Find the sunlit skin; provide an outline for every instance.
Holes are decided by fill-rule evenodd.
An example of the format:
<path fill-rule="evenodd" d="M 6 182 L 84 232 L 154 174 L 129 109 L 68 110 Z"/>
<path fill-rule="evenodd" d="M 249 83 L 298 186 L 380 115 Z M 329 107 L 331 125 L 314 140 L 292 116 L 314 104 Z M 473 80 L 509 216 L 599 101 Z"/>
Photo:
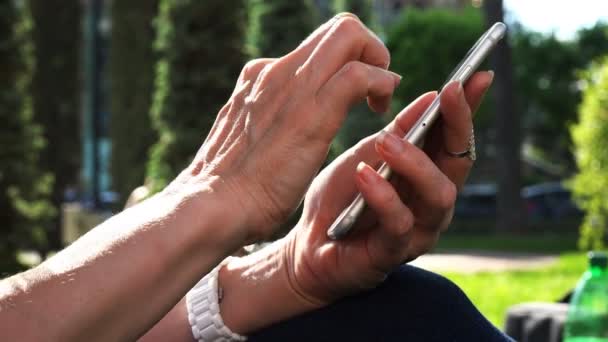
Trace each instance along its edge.
<path fill-rule="evenodd" d="M 444 151 L 465 151 L 471 132 L 471 109 L 476 109 L 492 79 L 492 73 L 478 72 L 463 89 L 459 82 L 448 85 L 441 95 L 442 122 L 431 133 L 424 151 L 399 139 L 437 94 L 426 93 L 401 112 L 384 132 L 368 137 L 334 161 L 317 176 L 331 142 L 352 105 L 366 99 L 374 111 L 385 112 L 401 77 L 389 71 L 390 55 L 384 44 L 353 15 L 343 14 L 324 24 L 296 49 L 282 58 L 254 60 L 245 66 L 226 105 L 219 111 L 215 124 L 190 165 L 161 193 L 105 222 L 61 252 L 34 269 L 0 282 L 0 330 L 8 340 L 132 340 L 144 335 L 143 340 L 192 341 L 183 296 L 204 275 L 239 247 L 271 235 L 306 196 L 303 217 L 290 234 L 266 249 L 245 257 L 231 259 L 220 269 L 220 283 L 226 295 L 220 306 L 225 323 L 234 331 L 243 334 L 330 303 L 346 295 L 378 285 L 392 268 L 429 250 L 451 219 L 457 189 L 461 187 L 472 164 L 469 159 L 449 157 Z M 351 237 L 339 242 L 328 241 L 325 230 L 359 190 L 370 206 Z M 384 159 L 396 173 L 390 182 L 379 177 L 372 167 Z"/>

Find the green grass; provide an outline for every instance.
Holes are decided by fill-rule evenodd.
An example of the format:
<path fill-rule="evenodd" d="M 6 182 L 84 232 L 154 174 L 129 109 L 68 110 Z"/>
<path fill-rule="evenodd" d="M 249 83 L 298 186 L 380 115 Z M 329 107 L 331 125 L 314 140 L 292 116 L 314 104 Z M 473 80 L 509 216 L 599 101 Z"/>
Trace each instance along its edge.
<path fill-rule="evenodd" d="M 435 250 L 437 252 L 447 252 L 457 250 L 476 250 L 489 251 L 537 253 L 542 254 L 559 254 L 565 252 L 573 252 L 577 251 L 577 241 L 578 237 L 577 233 L 567 232 L 559 234 L 546 234 L 506 235 L 494 234 L 448 233 L 441 237 Z"/>
<path fill-rule="evenodd" d="M 441 238 L 436 249 L 437 252 L 464 251 L 468 250 L 502 252 L 550 254 L 561 255 L 556 263 L 547 267 L 530 270 L 494 272 L 484 272 L 472 274 L 454 273 L 442 274 L 460 286 L 482 313 L 494 324 L 500 328 L 504 328 L 504 322 L 507 309 L 511 306 L 519 303 L 535 301 L 556 302 L 572 289 L 587 267 L 587 259 L 584 253 L 577 251 L 577 233 L 572 231 L 568 232 L 563 231 L 558 233 L 551 233 L 516 235 L 505 235 L 486 233 L 467 233 L 447 234 Z"/>
<path fill-rule="evenodd" d="M 515 304 L 534 301 L 555 302 L 564 296 L 576 283 L 586 268 L 587 262 L 585 253 L 565 253 L 560 256 L 558 262 L 551 266 L 536 270 L 496 272 L 487 272 L 472 274 L 444 273 L 443 275 L 459 285 L 481 312 L 494 324 L 500 328 L 504 328 L 505 315 L 508 308 Z"/>

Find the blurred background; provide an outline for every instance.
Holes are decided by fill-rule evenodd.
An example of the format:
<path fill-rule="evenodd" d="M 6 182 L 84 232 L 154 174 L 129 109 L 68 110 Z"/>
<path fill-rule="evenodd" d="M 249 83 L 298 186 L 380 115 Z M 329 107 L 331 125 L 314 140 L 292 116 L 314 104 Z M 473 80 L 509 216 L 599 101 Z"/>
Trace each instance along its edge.
<path fill-rule="evenodd" d="M 569 290 L 586 266 L 582 251 L 603 248 L 608 214 L 608 64 L 608 42 L 608 2 L 597 0 L 472 0 L 128 0 L 0 0 L 0 273 L 3 277 L 35 265 L 123 207 L 130 196 L 141 199 L 161 189 L 188 163 L 204 139 L 216 115 L 229 96 L 242 66 L 253 57 L 279 57 L 297 46 L 314 29 L 337 12 L 353 11 L 384 40 L 392 54 L 391 69 L 403 75 L 390 115 L 380 116 L 369 111 L 363 103 L 355 107 L 333 143 L 328 158 L 329 162 L 360 139 L 382 128 L 401 108 L 422 93 L 438 88 L 482 32 L 494 21 L 506 21 L 511 31 L 483 68 L 496 71 L 495 84 L 475 118 L 478 160 L 457 202 L 454 223 L 435 251 L 444 259 L 420 259 L 421 265 L 436 269 L 458 283 L 493 322 L 501 325 L 507 305 L 526 300 L 557 300 Z M 445 256 L 478 257 L 479 268 L 467 261 L 444 258 Z M 509 267 L 494 267 L 497 262 Z"/>

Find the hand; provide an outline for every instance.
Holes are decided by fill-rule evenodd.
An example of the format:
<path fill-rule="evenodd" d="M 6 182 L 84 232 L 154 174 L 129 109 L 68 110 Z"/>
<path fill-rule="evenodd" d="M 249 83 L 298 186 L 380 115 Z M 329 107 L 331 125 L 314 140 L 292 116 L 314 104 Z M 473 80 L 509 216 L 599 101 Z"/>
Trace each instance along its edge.
<path fill-rule="evenodd" d="M 333 19 L 319 28 L 295 50 L 282 58 L 253 60 L 243 69 L 231 98 L 218 115 L 214 125 L 191 165 L 168 189 L 181 187 L 191 188 L 193 184 L 211 184 L 213 191 L 224 198 L 224 211 L 230 207 L 230 216 L 243 234 L 242 242 L 254 240 L 267 236 L 299 205 L 306 190 L 325 159 L 330 144 L 351 105 L 367 97 L 371 108 L 377 111 L 387 111 L 394 90 L 400 79 L 398 75 L 386 70 L 389 64 L 389 52 L 380 40 L 374 35 L 354 16 L 345 14 Z"/>
<path fill-rule="evenodd" d="M 471 112 L 477 108 L 493 77 L 491 72 L 480 72 L 475 74 L 464 89 L 459 83 L 454 82 L 445 87 L 441 97 L 441 121 L 431 130 L 423 151 L 401 139 L 437 95 L 433 92 L 423 95 L 401 112 L 385 131 L 365 139 L 337 159 L 316 178 L 307 194 L 302 219 L 284 242 L 283 255 L 291 284 L 296 292 L 310 302 L 322 305 L 350 293 L 376 286 L 395 266 L 414 259 L 432 248 L 442 231 L 446 229 L 452 217 L 457 190 L 462 186 L 472 165 L 471 159 L 450 157 L 445 151 L 458 152 L 466 150 L 472 129 Z M 353 232 L 342 241 L 330 241 L 326 235 L 327 229 L 354 197 L 357 191 L 361 192 L 369 207 L 357 223 Z M 396 174 L 390 182 L 380 177 L 370 165 L 376 167 L 385 160 Z"/>

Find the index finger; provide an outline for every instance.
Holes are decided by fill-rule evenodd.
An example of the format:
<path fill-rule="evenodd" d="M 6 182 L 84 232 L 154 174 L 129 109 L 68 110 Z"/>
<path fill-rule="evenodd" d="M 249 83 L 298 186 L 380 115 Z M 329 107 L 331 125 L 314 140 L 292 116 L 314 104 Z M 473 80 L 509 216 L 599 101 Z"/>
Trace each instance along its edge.
<path fill-rule="evenodd" d="M 308 59 L 302 67 L 302 70 L 309 72 L 314 86 L 318 88 L 326 82 L 346 64 L 351 61 L 358 61 L 385 69 L 387 69 L 390 63 L 390 53 L 382 41 L 374 34 L 359 20 L 352 16 L 342 16 L 332 26 L 316 47 Z"/>

